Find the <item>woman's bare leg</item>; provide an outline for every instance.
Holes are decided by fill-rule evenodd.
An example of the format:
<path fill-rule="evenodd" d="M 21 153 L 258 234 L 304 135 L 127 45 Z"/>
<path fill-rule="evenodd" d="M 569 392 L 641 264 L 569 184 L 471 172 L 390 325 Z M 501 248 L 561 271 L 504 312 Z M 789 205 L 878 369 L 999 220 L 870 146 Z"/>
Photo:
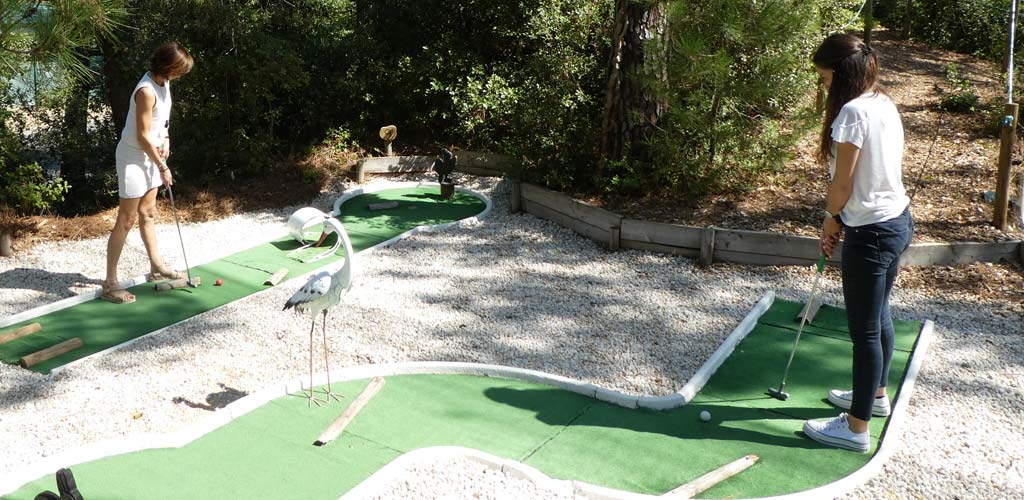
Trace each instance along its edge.
<path fill-rule="evenodd" d="M 155 230 L 156 204 L 157 188 L 151 189 L 142 197 L 137 209 L 140 233 L 151 264 L 151 271 L 167 273 L 172 270 L 167 269 L 159 253 L 157 240 Z"/>
<path fill-rule="evenodd" d="M 141 198 L 121 198 L 116 221 L 108 240 L 107 251 L 107 267 L 104 288 L 115 288 L 119 282 L 117 274 L 118 263 L 129 231 L 134 226 L 139 205 Z"/>

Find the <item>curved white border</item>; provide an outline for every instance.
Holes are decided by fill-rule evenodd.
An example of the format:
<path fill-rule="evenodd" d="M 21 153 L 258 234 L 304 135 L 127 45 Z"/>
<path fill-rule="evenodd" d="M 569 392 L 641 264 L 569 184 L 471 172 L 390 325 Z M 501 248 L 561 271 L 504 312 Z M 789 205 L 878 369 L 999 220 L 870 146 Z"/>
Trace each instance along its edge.
<path fill-rule="evenodd" d="M 548 385 L 632 408 L 639 406 L 663 409 L 686 404 L 692 398 L 772 303 L 775 293 L 767 292 L 718 349 L 681 390 L 669 396 L 654 398 L 627 395 L 578 380 L 533 370 L 486 364 L 451 362 L 413 362 L 335 368 L 333 378 L 335 382 L 366 379 L 379 376 L 419 374 L 458 374 L 507 378 Z M 142 434 L 104 442 L 62 453 L 13 472 L 9 477 L 26 479 L 0 479 L 0 495 L 15 491 L 24 485 L 57 469 L 114 455 L 156 448 L 179 448 L 275 399 L 308 387 L 303 377 L 268 386 L 217 411 L 210 417 L 177 432 L 169 434 Z M 404 454 L 375 473 L 340 498 L 348 500 L 380 489 L 419 459 L 434 461 L 446 458 L 463 458 L 473 460 L 531 481 L 546 489 L 557 491 L 570 491 L 578 498 L 617 500 L 664 498 L 608 488 L 584 482 L 553 479 L 531 466 L 468 448 L 441 446 L 420 449 Z M 809 500 L 844 495 L 875 476 L 898 446 L 916 379 L 933 336 L 934 324 L 926 320 L 922 327 L 883 440 L 876 453 L 864 466 L 838 481 L 810 490 L 767 498 L 771 500 Z M 313 385 L 326 384 L 326 372 L 314 376 Z"/>
<path fill-rule="evenodd" d="M 365 249 L 356 253 L 359 255 L 390 246 L 414 234 L 436 231 L 476 223 L 490 215 L 493 204 L 487 195 L 457 186 L 457 190 L 481 199 L 486 205 L 485 210 L 473 217 L 432 226 L 417 226 L 386 241 Z M 90 301 L 99 297 L 101 290 L 97 289 L 10 316 L 0 321 L 0 328 Z M 361 194 L 388 190 L 392 189 L 413 188 L 440 184 L 425 182 L 388 182 L 362 188 L 355 188 L 344 192 L 336 201 L 331 216 L 337 216 L 341 205 L 346 201 Z M 158 333 L 196 317 L 192 316 L 183 320 L 153 331 L 53 369 L 49 374 L 52 375 L 92 358 L 100 356 L 128 346 L 141 339 L 153 334 Z M 277 285 L 298 285 L 312 274 L 335 265 L 343 264 L 342 260 L 297 276 Z M 120 282 L 123 289 L 146 283 L 146 277 L 143 275 Z M 270 241 L 289 235 L 286 225 L 281 231 L 272 233 Z M 199 263 L 195 267 L 233 255 L 238 251 Z M 274 287 L 268 287 L 245 297 L 264 293 Z M 199 314 L 206 314 L 229 304 L 225 304 Z"/>

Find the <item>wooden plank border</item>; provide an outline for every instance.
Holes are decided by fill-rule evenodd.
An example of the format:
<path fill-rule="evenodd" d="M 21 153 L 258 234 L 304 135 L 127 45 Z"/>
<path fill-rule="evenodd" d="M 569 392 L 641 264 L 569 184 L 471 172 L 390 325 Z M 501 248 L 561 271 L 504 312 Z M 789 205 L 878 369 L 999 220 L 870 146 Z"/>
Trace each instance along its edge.
<path fill-rule="evenodd" d="M 384 174 L 430 172 L 436 156 L 394 156 L 390 157 L 370 157 L 359 160 L 351 171 L 359 183 L 364 183 L 368 174 Z M 518 178 L 520 171 L 520 165 L 511 157 L 506 155 L 469 151 L 455 151 L 458 158 L 458 172 L 481 176 Z"/>
<path fill-rule="evenodd" d="M 569 196 L 526 183 L 520 184 L 521 205 L 523 210 L 573 230 L 578 233 L 603 243 L 611 250 L 619 249 L 622 223 L 622 216 L 595 206 L 574 199 Z"/>
<path fill-rule="evenodd" d="M 551 221 L 604 244 L 610 248 L 624 248 L 672 254 L 718 262 L 779 266 L 815 264 L 818 256 L 818 238 L 753 231 L 715 228 L 701 228 L 631 219 L 553 191 L 532 184 L 522 183 L 520 191 L 521 205 L 526 212 Z M 997 262 L 1003 260 L 1024 262 L 1024 242 L 1015 240 L 1003 242 L 915 243 L 901 256 L 901 265 L 908 266 L 950 265 L 980 262 Z M 829 261 L 829 265 L 838 265 L 842 256 L 841 246 Z"/>

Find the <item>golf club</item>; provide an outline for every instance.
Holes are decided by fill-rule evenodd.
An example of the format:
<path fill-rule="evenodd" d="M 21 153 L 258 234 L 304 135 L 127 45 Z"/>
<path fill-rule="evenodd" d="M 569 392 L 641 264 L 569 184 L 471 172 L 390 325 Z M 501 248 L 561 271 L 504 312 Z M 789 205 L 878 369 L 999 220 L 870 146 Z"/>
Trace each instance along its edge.
<path fill-rule="evenodd" d="M 198 287 L 198 283 L 194 281 L 190 273 L 190 268 L 188 263 L 179 223 L 173 194 L 173 190 L 169 184 L 166 185 L 171 202 L 172 208 L 181 246 L 186 267 L 186 273 L 188 277 L 187 283 L 189 287 L 196 288 Z"/>
<path fill-rule="evenodd" d="M 807 322 L 807 315 L 803 314 L 801 317 L 800 325 L 793 344 L 789 358 L 785 368 L 781 383 L 778 389 L 769 388 L 767 394 L 776 399 L 783 401 L 787 400 L 789 396 L 784 390 L 789 371 L 793 360 L 802 331 Z M 826 264 L 826 256 L 821 253 L 817 265 L 817 270 L 808 301 L 808 305 L 814 302 L 819 282 Z"/>

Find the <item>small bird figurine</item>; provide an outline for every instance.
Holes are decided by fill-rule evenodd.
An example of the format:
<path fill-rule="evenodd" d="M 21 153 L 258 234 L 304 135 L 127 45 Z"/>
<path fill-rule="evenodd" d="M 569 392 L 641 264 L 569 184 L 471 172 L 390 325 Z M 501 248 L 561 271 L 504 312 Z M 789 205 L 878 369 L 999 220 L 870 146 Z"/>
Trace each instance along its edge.
<path fill-rule="evenodd" d="M 310 373 L 309 406 L 315 403 L 319 406 L 323 403 L 329 403 L 331 398 L 340 399 L 331 389 L 326 330 L 326 320 L 328 309 L 339 303 L 342 295 L 351 288 L 353 280 L 353 260 L 354 252 L 348 235 L 341 222 L 331 216 L 325 220 L 323 232 L 317 244 L 321 244 L 331 232 L 337 234 L 343 241 L 345 253 L 345 261 L 340 270 L 319 272 L 312 276 L 285 304 L 283 310 L 293 308 L 297 311 L 310 313 L 312 321 L 310 332 Z M 323 336 L 325 363 L 327 367 L 327 379 L 326 400 L 318 400 L 313 394 L 313 335 L 317 313 L 323 314 Z"/>

